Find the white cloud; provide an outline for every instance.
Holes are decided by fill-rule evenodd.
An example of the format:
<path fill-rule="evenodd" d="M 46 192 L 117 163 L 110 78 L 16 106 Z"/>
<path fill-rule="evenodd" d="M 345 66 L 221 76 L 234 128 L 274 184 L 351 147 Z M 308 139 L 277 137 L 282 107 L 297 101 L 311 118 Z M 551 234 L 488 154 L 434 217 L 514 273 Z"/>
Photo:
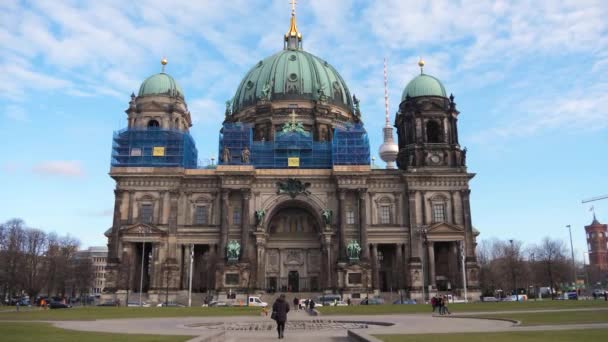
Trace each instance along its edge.
<path fill-rule="evenodd" d="M 80 162 L 78 161 L 70 161 L 58 160 L 56 161 L 45 161 L 40 163 L 33 166 L 32 171 L 37 174 L 48 176 L 75 177 L 83 177 L 85 173 Z"/>

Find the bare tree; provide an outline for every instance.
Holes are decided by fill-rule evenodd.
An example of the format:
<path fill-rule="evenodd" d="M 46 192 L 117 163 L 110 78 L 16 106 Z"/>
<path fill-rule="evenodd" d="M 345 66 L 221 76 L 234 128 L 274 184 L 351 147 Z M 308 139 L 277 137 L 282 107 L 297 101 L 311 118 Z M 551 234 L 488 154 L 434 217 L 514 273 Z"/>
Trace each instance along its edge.
<path fill-rule="evenodd" d="M 42 276 L 43 268 L 43 260 L 47 242 L 46 235 L 43 231 L 36 229 L 25 229 L 24 258 L 25 290 L 31 298 L 35 298 L 39 293 L 43 287 L 43 280 Z"/>
<path fill-rule="evenodd" d="M 24 226 L 24 222 L 19 219 L 13 219 L 6 222 L 3 226 L 3 236 L 2 240 L 3 244 L 0 248 L 2 252 L 0 263 L 3 271 L 4 285 L 4 297 L 11 297 L 17 294 L 23 287 L 24 279 L 20 270 L 23 265 L 23 247 L 25 239 Z"/>
<path fill-rule="evenodd" d="M 559 240 L 554 240 L 549 237 L 545 237 L 539 246 L 536 247 L 535 251 L 535 255 L 539 263 L 541 264 L 544 271 L 539 274 L 545 276 L 540 278 L 541 283 L 549 284 L 552 299 L 554 296 L 555 283 L 566 279 L 565 274 L 565 267 L 567 270 L 566 249 L 563 241 Z"/>

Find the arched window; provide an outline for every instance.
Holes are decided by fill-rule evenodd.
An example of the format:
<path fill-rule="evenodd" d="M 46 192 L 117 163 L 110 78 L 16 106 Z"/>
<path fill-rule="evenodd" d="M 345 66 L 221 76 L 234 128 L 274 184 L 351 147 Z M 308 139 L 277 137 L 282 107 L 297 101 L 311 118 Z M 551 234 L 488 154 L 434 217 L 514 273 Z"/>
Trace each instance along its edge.
<path fill-rule="evenodd" d="M 441 129 L 440 125 L 437 121 L 431 120 L 429 120 L 426 125 L 427 142 L 430 143 L 440 143 L 442 139 L 441 133 Z"/>
<path fill-rule="evenodd" d="M 147 127 L 150 129 L 160 128 L 160 125 L 158 121 L 153 119 L 153 120 L 148 121 Z"/>

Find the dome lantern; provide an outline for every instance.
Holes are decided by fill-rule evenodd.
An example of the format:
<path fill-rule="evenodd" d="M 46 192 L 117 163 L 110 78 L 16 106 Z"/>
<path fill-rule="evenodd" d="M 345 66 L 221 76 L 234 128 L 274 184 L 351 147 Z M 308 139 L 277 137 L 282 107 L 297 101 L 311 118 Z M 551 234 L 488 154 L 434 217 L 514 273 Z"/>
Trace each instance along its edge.
<path fill-rule="evenodd" d="M 298 50 L 302 49 L 302 34 L 298 31 L 296 23 L 295 6 L 296 0 L 291 0 L 292 9 L 290 23 L 290 27 L 284 37 L 284 49 L 294 50 Z"/>

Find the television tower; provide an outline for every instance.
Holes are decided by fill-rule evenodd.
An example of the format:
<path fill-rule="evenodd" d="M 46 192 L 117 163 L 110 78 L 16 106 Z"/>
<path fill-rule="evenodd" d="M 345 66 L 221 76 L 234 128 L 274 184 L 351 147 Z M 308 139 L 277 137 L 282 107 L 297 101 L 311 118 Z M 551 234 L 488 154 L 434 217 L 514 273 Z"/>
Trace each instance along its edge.
<path fill-rule="evenodd" d="M 388 87 L 387 76 L 387 65 L 386 58 L 384 58 L 384 80 L 385 114 L 385 126 L 383 129 L 383 136 L 384 140 L 383 144 L 379 147 L 379 153 L 382 160 L 386 162 L 386 169 L 394 169 L 399 150 L 398 145 L 394 142 L 393 137 L 393 128 L 390 124 L 389 117 Z"/>

